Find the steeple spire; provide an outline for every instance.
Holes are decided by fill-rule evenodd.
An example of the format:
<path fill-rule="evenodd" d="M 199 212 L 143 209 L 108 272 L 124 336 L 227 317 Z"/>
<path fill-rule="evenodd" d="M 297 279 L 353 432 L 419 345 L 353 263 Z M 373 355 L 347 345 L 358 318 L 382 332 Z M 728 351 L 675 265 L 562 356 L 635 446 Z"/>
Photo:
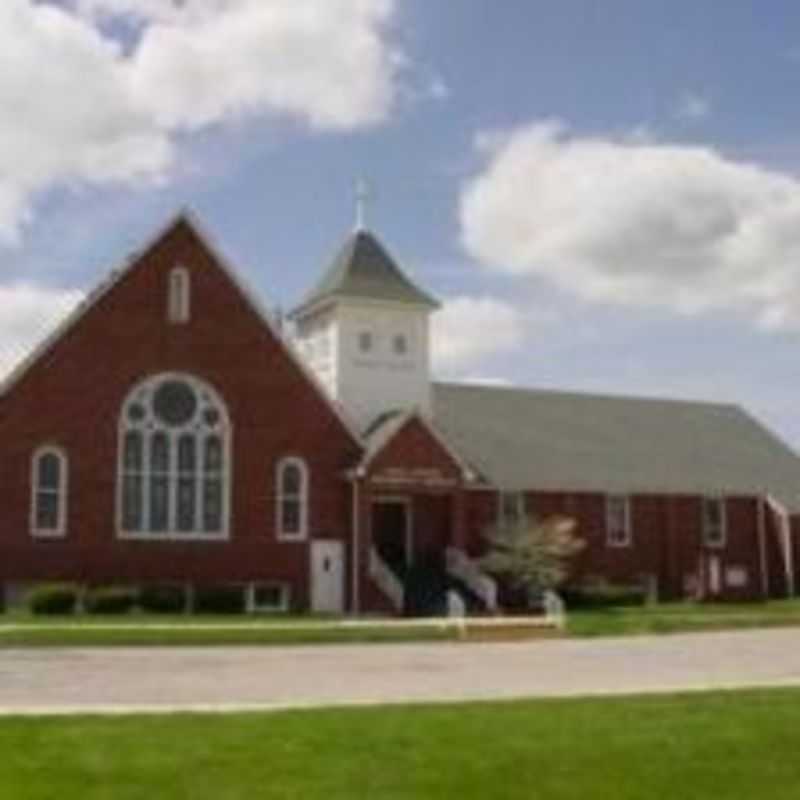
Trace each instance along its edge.
<path fill-rule="evenodd" d="M 367 204 L 370 197 L 370 189 L 367 181 L 363 178 L 359 178 L 356 184 L 356 214 L 355 231 L 358 233 L 365 231 L 366 227 L 366 222 Z"/>

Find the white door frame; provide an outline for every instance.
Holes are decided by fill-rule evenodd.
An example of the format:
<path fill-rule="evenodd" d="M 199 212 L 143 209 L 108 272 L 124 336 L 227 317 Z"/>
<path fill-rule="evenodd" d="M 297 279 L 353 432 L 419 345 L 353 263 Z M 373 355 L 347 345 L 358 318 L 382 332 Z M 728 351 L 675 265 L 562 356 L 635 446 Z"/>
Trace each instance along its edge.
<path fill-rule="evenodd" d="M 345 612 L 345 552 L 344 543 L 337 539 L 312 539 L 309 551 L 309 560 L 311 604 L 312 612 L 340 614 Z M 333 568 L 338 575 L 338 582 L 334 584 L 330 583 L 331 578 L 323 575 L 319 572 L 318 561 L 332 559 L 336 562 Z M 333 585 L 333 597 L 330 591 Z M 323 593 L 323 581 L 325 581 Z"/>

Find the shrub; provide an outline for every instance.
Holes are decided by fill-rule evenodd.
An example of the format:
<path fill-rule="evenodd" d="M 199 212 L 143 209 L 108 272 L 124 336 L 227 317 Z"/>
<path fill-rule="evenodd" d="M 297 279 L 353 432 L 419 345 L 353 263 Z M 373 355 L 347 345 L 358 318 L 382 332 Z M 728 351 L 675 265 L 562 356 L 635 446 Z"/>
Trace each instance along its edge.
<path fill-rule="evenodd" d="M 177 584 L 148 585 L 141 589 L 139 595 L 139 606 L 144 611 L 153 613 L 174 614 L 185 612 L 187 605 L 187 593 L 184 586 Z"/>
<path fill-rule="evenodd" d="M 87 613 L 94 614 L 127 614 L 135 607 L 137 600 L 137 594 L 134 589 L 127 587 L 118 587 L 111 586 L 93 588 L 87 591 L 84 597 L 84 608 Z"/>
<path fill-rule="evenodd" d="M 245 595 L 244 588 L 240 586 L 223 585 L 205 586 L 197 587 L 194 596 L 193 610 L 197 613 L 222 614 L 242 614 L 245 610 Z"/>
<path fill-rule="evenodd" d="M 78 586 L 68 584 L 49 584 L 35 587 L 30 594 L 27 601 L 30 610 L 33 614 L 42 615 L 65 615 L 74 613 L 77 607 L 80 594 Z"/>

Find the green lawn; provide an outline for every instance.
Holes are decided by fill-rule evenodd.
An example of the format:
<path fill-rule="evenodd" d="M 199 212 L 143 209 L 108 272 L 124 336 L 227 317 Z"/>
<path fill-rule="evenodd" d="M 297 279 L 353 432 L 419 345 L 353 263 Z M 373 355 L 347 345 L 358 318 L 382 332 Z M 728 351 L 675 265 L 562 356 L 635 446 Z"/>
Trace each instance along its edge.
<path fill-rule="evenodd" d="M 387 626 L 379 619 L 372 624 L 340 625 L 334 620 L 309 615 L 268 617 L 232 616 L 179 616 L 138 614 L 111 616 L 48 617 L 16 612 L 0 615 L 0 648 L 21 646 L 224 645 L 267 645 L 432 641 L 456 640 L 462 633 L 456 625 L 417 625 L 396 620 Z M 800 599 L 751 604 L 695 604 L 679 603 L 641 607 L 569 612 L 565 634 L 574 637 L 650 634 L 790 626 L 800 626 Z M 468 628 L 466 640 L 515 639 L 543 636 L 542 632 L 523 625 L 517 627 L 512 616 L 504 630 Z"/>
<path fill-rule="evenodd" d="M 312 711 L 247 715 L 97 718 L 0 719 L 0 796 L 15 800 L 177 800 L 283 798 L 336 800 L 414 798 L 584 800 L 654 800 L 667 799 L 795 800 L 800 794 L 800 761 L 797 757 L 800 690 L 767 691 L 641 698 Z"/>
<path fill-rule="evenodd" d="M 679 603 L 656 605 L 646 607 L 616 608 L 591 611 L 573 611 L 568 616 L 568 633 L 574 636 L 598 636 L 650 634 L 791 626 L 800 626 L 800 600 L 781 600 L 762 603 L 734 604 L 699 604 Z"/>

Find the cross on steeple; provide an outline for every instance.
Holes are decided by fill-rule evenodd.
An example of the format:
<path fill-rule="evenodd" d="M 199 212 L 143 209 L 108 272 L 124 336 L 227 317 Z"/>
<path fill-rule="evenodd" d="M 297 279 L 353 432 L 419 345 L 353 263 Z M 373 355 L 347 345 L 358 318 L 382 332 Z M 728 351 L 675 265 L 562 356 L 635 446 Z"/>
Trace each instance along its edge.
<path fill-rule="evenodd" d="M 365 179 L 361 178 L 356 182 L 356 220 L 355 229 L 357 233 L 366 230 L 366 220 L 367 204 L 371 195 L 369 185 Z"/>

